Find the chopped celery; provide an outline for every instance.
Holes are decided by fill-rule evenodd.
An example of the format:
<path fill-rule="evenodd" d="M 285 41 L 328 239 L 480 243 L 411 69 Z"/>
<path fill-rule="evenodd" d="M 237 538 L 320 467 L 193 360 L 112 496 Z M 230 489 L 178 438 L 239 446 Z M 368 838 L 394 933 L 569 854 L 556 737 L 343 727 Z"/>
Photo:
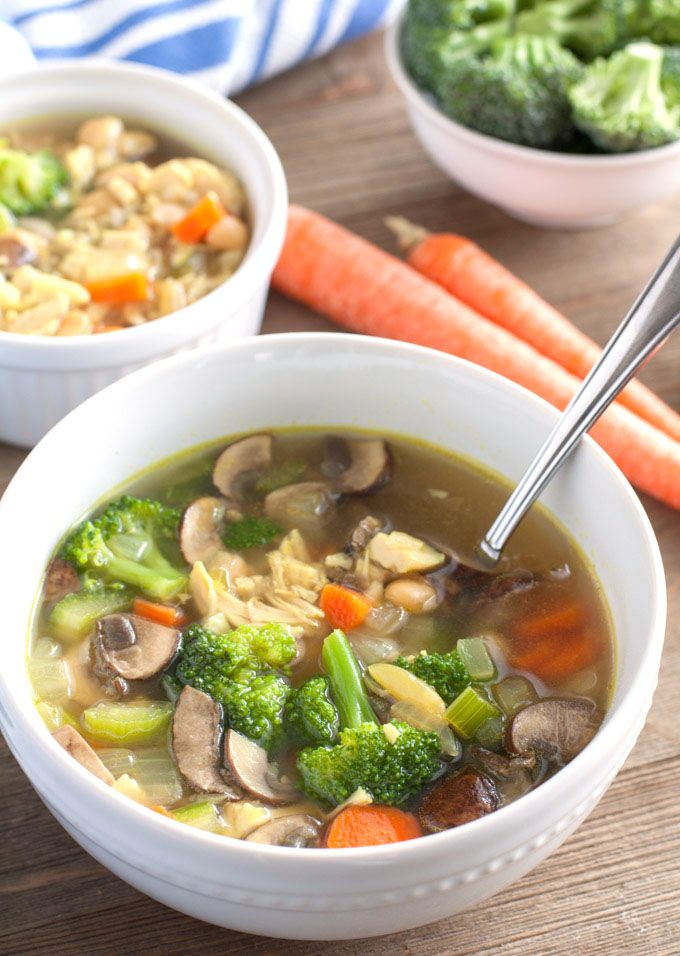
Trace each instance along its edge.
<path fill-rule="evenodd" d="M 211 832 L 221 834 L 225 833 L 226 828 L 215 803 L 210 801 L 206 801 L 185 806 L 170 811 L 172 816 L 177 820 L 194 827 Z"/>
<path fill-rule="evenodd" d="M 493 695 L 504 714 L 509 718 L 513 717 L 517 712 L 537 700 L 537 695 L 535 689 L 528 679 L 520 676 L 510 676 L 505 678 L 492 688 Z"/>
<path fill-rule="evenodd" d="M 126 610 L 131 606 L 132 597 L 129 591 L 122 589 L 108 589 L 103 587 L 68 594 L 55 605 L 49 616 L 49 626 L 53 634 L 63 641 L 72 642 L 85 637 L 101 616 Z"/>
<path fill-rule="evenodd" d="M 170 702 L 148 701 L 140 701 L 126 703 L 103 701 L 85 710 L 81 718 L 83 727 L 97 742 L 116 744 L 131 744 L 148 743 L 158 740 L 167 729 L 173 715 L 173 706 Z"/>
<path fill-rule="evenodd" d="M 499 716 L 499 712 L 493 703 L 478 690 L 469 685 L 462 693 L 457 696 L 447 709 L 445 715 L 449 723 L 460 736 L 466 739 L 473 738 L 479 727 L 489 718 Z"/>
<path fill-rule="evenodd" d="M 40 638 L 35 642 L 30 655 L 27 666 L 29 678 L 34 692 L 37 696 L 52 705 L 60 704 L 69 699 L 71 691 L 71 682 L 67 666 L 62 656 L 62 650 L 59 644 L 47 638 Z"/>
<path fill-rule="evenodd" d="M 65 711 L 61 706 L 43 701 L 39 701 L 36 705 L 37 710 L 48 729 L 53 732 L 65 724 L 70 724 L 78 729 L 78 725 L 74 718 Z"/>
<path fill-rule="evenodd" d="M 486 648 L 484 641 L 480 638 L 464 638 L 458 640 L 456 648 L 458 655 L 465 666 L 472 680 L 476 682 L 484 682 L 492 680 L 495 675 L 495 667 L 493 661 Z"/>
<path fill-rule="evenodd" d="M 180 800 L 183 794 L 182 782 L 167 747 L 146 747 L 133 752 L 125 748 L 102 748 L 97 751 L 99 757 L 115 778 L 127 774 L 137 782 L 144 793 L 145 801 L 151 804 L 170 805 Z"/>
<path fill-rule="evenodd" d="M 505 721 L 502 715 L 487 718 L 478 728 L 475 734 L 475 739 L 478 744 L 488 750 L 497 751 L 502 748 L 505 729 Z"/>

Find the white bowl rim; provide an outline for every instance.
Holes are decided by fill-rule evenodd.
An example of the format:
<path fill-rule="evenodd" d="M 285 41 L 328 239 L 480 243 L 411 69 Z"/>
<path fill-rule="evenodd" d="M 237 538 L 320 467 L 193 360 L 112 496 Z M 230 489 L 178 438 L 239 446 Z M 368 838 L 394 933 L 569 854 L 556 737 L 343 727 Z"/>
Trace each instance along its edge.
<path fill-rule="evenodd" d="M 665 634 L 667 600 L 663 565 L 658 543 L 648 517 L 631 485 L 613 461 L 588 435 L 582 443 L 604 466 L 629 509 L 630 519 L 635 520 L 646 546 L 653 582 L 653 605 L 647 632 L 648 638 L 635 676 L 627 693 L 607 713 L 594 739 L 575 759 L 539 786 L 512 803 L 463 826 L 390 845 L 329 850 L 321 848 L 291 848 L 256 844 L 256 852 L 275 864 L 291 862 L 321 866 L 324 861 L 340 868 L 369 863 L 410 863 L 431 846 L 455 854 L 456 843 L 478 834 L 480 841 L 501 826 L 511 832 L 515 819 L 543 801 L 548 802 L 590 768 L 594 773 L 601 763 L 600 752 L 611 753 L 611 745 L 622 733 L 627 711 L 633 713 L 643 684 L 649 682 L 648 670 L 658 665 Z M 320 345 L 330 349 L 351 345 L 370 352 L 391 351 L 406 357 L 427 358 L 433 363 L 452 365 L 520 396 L 522 400 L 548 411 L 555 420 L 559 414 L 555 408 L 526 389 L 493 372 L 458 357 L 427 348 L 385 338 L 340 333 L 302 332 L 243 338 L 214 347 L 205 347 L 170 356 L 124 377 L 92 397 L 64 417 L 47 435 L 53 444 L 63 426 L 74 424 L 100 400 L 99 396 L 134 391 L 137 382 L 171 373 L 175 367 L 195 362 L 227 360 L 231 353 L 248 352 L 266 343 L 275 349 Z M 12 720 L 18 722 L 46 762 L 55 761 L 67 774 L 78 774 L 90 800 L 115 801 L 119 810 L 131 814 L 160 839 L 171 836 L 175 847 L 190 853 L 195 840 L 221 853 L 252 854 L 254 849 L 245 840 L 228 839 L 167 818 L 115 791 L 73 760 L 51 736 L 36 712 L 29 720 L 25 708 L 0 672 L 0 707 L 4 699 L 13 702 Z M 0 516 L 34 457 L 42 455 L 43 438 L 18 469 L 0 500 Z M 175 885 L 183 885 L 168 873 L 164 878 Z"/>
<path fill-rule="evenodd" d="M 620 154 L 575 154 L 526 146 L 505 141 L 467 127 L 450 118 L 430 102 L 408 74 L 401 59 L 399 48 L 399 36 L 404 15 L 404 10 L 385 30 L 384 46 L 386 61 L 393 80 L 405 98 L 422 112 L 443 131 L 454 134 L 471 145 L 515 159 L 540 165 L 558 167 L 564 164 L 573 167 L 603 170 L 612 167 L 633 167 L 646 165 L 653 160 L 664 160 L 680 154 L 680 140 L 657 147 Z"/>
<path fill-rule="evenodd" d="M 203 304 L 213 300 L 228 286 L 235 308 L 248 299 L 264 270 L 263 260 L 271 258 L 270 251 L 278 241 L 279 223 L 285 220 L 288 200 L 285 176 L 281 162 L 271 142 L 258 124 L 239 106 L 195 80 L 161 68 L 125 61 L 109 61 L 97 58 L 84 58 L 78 61 L 50 62 L 40 63 L 0 78 L 0 97 L 4 86 L 28 75 L 48 80 L 53 75 L 71 77 L 84 84 L 92 74 L 111 75 L 114 84 L 116 76 L 122 74 L 165 86 L 170 100 L 173 88 L 193 92 L 199 109 L 201 102 L 219 107 L 232 123 L 240 127 L 240 134 L 250 139 L 262 153 L 271 179 L 273 200 L 265 229 L 257 242 L 250 241 L 244 259 L 232 276 L 197 301 Z M 190 322 L 194 302 L 183 308 L 150 322 L 100 335 L 87 335 L 68 337 L 48 337 L 32 336 L 0 330 L 0 347 L 17 355 L 49 353 L 66 361 L 71 354 L 91 353 L 94 368 L 104 357 L 113 344 L 125 355 L 126 351 L 133 352 L 159 332 L 171 333 Z"/>

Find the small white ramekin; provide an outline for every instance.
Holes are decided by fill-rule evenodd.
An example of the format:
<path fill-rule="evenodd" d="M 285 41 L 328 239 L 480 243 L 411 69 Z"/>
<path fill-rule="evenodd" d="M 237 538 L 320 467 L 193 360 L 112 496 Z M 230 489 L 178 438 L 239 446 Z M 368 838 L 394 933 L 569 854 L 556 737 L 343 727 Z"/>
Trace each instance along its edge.
<path fill-rule="evenodd" d="M 436 165 L 471 193 L 499 207 L 513 217 L 541 227 L 568 229 L 592 228 L 609 224 L 630 214 L 640 207 L 666 199 L 680 190 L 680 141 L 653 149 L 618 155 L 577 155 L 543 150 L 512 144 L 469 129 L 449 118 L 416 85 L 407 73 L 401 60 L 399 41 L 402 18 L 398 18 L 388 29 L 385 38 L 385 54 L 391 76 L 404 98 L 413 130 L 425 150 Z"/>
<path fill-rule="evenodd" d="M 384 340 L 329 334 L 292 334 L 249 339 L 174 357 L 131 375 L 95 396 L 57 425 L 24 462 L 0 502 L 0 601 L 3 611 L 3 648 L 0 663 L 0 725 L 12 751 L 43 800 L 78 843 L 120 877 L 155 898 L 183 912 L 223 926 L 270 936 L 327 940 L 391 933 L 439 919 L 475 905 L 522 876 L 560 845 L 594 807 L 621 766 L 643 726 L 656 683 L 665 627 L 666 600 L 662 562 L 653 531 L 638 499 L 617 468 L 592 440 L 587 439 L 542 496 L 546 505 L 569 530 L 593 562 L 609 602 L 618 645 L 616 687 L 610 710 L 593 741 L 566 767 L 534 791 L 495 813 L 457 829 L 396 845 L 349 850 L 291 849 L 233 841 L 168 820 L 119 794 L 80 766 L 53 741 L 33 705 L 25 667 L 25 640 L 41 575 L 62 532 L 105 492 L 149 464 L 199 442 L 249 430 L 296 425 L 364 427 L 416 436 L 474 458 L 516 481 L 556 420 L 557 411 L 530 393 L 481 368 L 435 351 Z"/>
<path fill-rule="evenodd" d="M 259 332 L 270 278 L 284 239 L 287 209 L 287 190 L 281 162 L 266 135 L 239 107 L 189 80 L 161 70 L 131 64 L 97 60 L 31 67 L 0 79 L 0 127 L 15 120 L 112 112 L 140 125 L 167 132 L 207 158 L 234 171 L 245 187 L 251 212 L 252 236 L 244 262 L 229 280 L 204 297 L 176 313 L 144 325 L 102 335 L 67 338 L 45 338 L 0 332 L 0 441 L 26 446 L 34 445 L 54 423 L 90 395 L 124 375 L 152 361 L 186 349 Z"/>

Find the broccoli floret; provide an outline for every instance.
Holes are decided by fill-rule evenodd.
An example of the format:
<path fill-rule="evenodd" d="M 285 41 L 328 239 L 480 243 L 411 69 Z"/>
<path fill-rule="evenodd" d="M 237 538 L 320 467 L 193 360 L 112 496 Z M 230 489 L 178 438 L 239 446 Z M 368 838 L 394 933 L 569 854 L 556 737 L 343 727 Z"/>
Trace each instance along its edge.
<path fill-rule="evenodd" d="M 109 505 L 97 518 L 85 521 L 67 539 L 61 550 L 61 557 L 78 569 L 106 582 L 123 583 L 135 587 L 160 600 L 170 600 L 187 587 L 187 574 L 173 566 L 160 550 L 161 546 L 176 545 L 180 513 L 155 501 L 125 496 Z"/>
<path fill-rule="evenodd" d="M 464 125 L 500 139 L 539 148 L 552 148 L 567 143 L 574 133 L 567 90 L 581 75 L 583 68 L 577 59 L 553 40 L 520 35 L 497 42 L 489 55 L 481 59 L 475 56 L 461 56 L 452 60 L 448 67 L 446 80 L 439 85 L 443 109 L 456 120 Z"/>
<path fill-rule="evenodd" d="M 669 47 L 665 49 L 662 67 L 661 82 L 667 105 L 671 108 L 680 106 L 680 46 L 676 47 Z"/>
<path fill-rule="evenodd" d="M 192 686 L 206 693 L 223 705 L 228 725 L 271 750 L 281 741 L 283 709 L 291 689 L 284 676 L 275 669 L 284 669 L 296 654 L 296 642 L 288 628 L 281 624 L 271 623 L 260 627 L 244 624 L 229 632 L 217 634 L 195 623 L 185 633 L 174 674 L 180 684 Z"/>
<path fill-rule="evenodd" d="M 298 755 L 297 764 L 304 790 L 313 798 L 325 804 L 339 805 L 360 787 L 368 791 L 376 802 L 391 805 L 401 805 L 420 791 L 441 769 L 439 740 L 437 734 L 418 730 L 405 723 L 392 724 L 399 734 L 393 743 L 389 743 L 383 727 L 370 723 L 341 731 L 339 744 L 329 747 L 305 748 Z"/>
<path fill-rule="evenodd" d="M 309 679 L 299 687 L 292 690 L 285 707 L 284 720 L 286 730 L 291 740 L 298 744 L 316 744 L 333 742 L 337 736 L 339 719 L 337 710 L 329 697 L 329 687 L 326 677 L 317 676 Z"/>
<path fill-rule="evenodd" d="M 53 153 L 45 149 L 30 153 L 5 147 L 0 147 L 0 202 L 16 215 L 28 215 L 44 211 L 58 200 L 69 178 L 65 168 Z"/>
<path fill-rule="evenodd" d="M 467 30 L 475 26 L 492 20 L 508 18 L 515 13 L 515 0 L 410 0 L 406 20 L 428 26 Z"/>
<path fill-rule="evenodd" d="M 656 147 L 680 138 L 680 107 L 667 105 L 661 85 L 661 72 L 664 55 L 662 48 L 648 42 L 631 44 L 608 59 L 597 60 L 587 68 L 583 78 L 569 91 L 575 123 L 600 147 L 611 152 L 622 152 Z"/>
<path fill-rule="evenodd" d="M 628 9 L 627 36 L 632 39 L 644 37 L 660 44 L 680 44 L 680 0 L 628 0 Z"/>
<path fill-rule="evenodd" d="M 422 653 L 409 658 L 399 657 L 394 663 L 408 671 L 428 684 L 448 703 L 460 694 L 471 682 L 471 678 L 455 649 L 446 653 Z"/>
<path fill-rule="evenodd" d="M 626 24 L 621 0 L 544 0 L 534 7 L 519 14 L 515 23 L 517 32 L 532 34 L 545 38 L 549 37 L 569 48 L 580 57 L 586 60 L 611 53 L 625 36 Z"/>
<path fill-rule="evenodd" d="M 228 548 L 236 550 L 243 550 L 255 547 L 264 546 L 272 542 L 275 538 L 284 533 L 284 529 L 275 522 L 265 517 L 256 517 L 248 515 L 243 518 L 228 525 L 222 538 Z"/>

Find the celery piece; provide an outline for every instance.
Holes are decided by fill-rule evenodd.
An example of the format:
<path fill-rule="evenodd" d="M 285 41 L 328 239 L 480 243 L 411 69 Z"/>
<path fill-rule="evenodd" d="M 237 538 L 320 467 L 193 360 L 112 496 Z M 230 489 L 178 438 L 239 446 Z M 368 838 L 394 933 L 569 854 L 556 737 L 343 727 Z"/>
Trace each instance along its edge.
<path fill-rule="evenodd" d="M 462 693 L 457 696 L 447 709 L 445 715 L 447 720 L 458 734 L 465 739 L 473 738 L 479 727 L 489 718 L 499 716 L 499 712 L 495 705 L 477 689 L 469 685 Z"/>
<path fill-rule="evenodd" d="M 183 794 L 183 786 L 171 755 L 166 747 L 155 746 L 142 748 L 134 751 L 124 748 L 102 748 L 97 751 L 99 757 L 115 778 L 127 774 L 141 787 L 146 801 L 151 804 L 170 805 L 181 799 Z"/>
<path fill-rule="evenodd" d="M 55 605 L 50 614 L 48 622 L 51 632 L 62 641 L 74 642 L 86 636 L 100 617 L 129 609 L 132 602 L 132 597 L 129 591 L 122 589 L 108 589 L 103 587 L 68 594 Z"/>
<path fill-rule="evenodd" d="M 497 751 L 502 748 L 505 730 L 505 721 L 502 715 L 487 718 L 478 728 L 475 734 L 475 739 L 478 744 L 488 750 Z"/>
<path fill-rule="evenodd" d="M 226 829 L 215 803 L 210 801 L 205 801 L 184 806 L 170 811 L 172 816 L 179 821 L 194 827 L 214 833 L 223 834 Z"/>
<path fill-rule="evenodd" d="M 480 638 L 463 638 L 458 640 L 456 647 L 457 652 L 462 662 L 466 668 L 472 680 L 476 682 L 484 682 L 492 680 L 495 675 L 495 667 L 493 661 L 486 648 L 484 641 Z"/>
<path fill-rule="evenodd" d="M 71 681 L 66 663 L 63 658 L 61 645 L 48 638 L 40 638 L 33 644 L 27 665 L 28 674 L 35 695 L 51 705 L 61 704 L 70 698 L 71 691 Z"/>
<path fill-rule="evenodd" d="M 512 675 L 505 678 L 493 687 L 492 692 L 498 704 L 503 712 L 508 718 L 512 718 L 516 713 L 537 700 L 537 693 L 529 680 L 521 676 Z"/>
<path fill-rule="evenodd" d="M 114 744 L 137 744 L 154 742 L 167 730 L 173 714 L 173 705 L 168 702 L 138 700 L 127 703 L 103 701 L 85 710 L 81 718 L 83 729 L 98 742 Z"/>
<path fill-rule="evenodd" d="M 50 732 L 53 732 L 65 724 L 69 724 L 78 729 L 80 729 L 75 719 L 62 708 L 61 706 L 43 701 L 36 702 L 36 708 L 41 718 Z"/>

